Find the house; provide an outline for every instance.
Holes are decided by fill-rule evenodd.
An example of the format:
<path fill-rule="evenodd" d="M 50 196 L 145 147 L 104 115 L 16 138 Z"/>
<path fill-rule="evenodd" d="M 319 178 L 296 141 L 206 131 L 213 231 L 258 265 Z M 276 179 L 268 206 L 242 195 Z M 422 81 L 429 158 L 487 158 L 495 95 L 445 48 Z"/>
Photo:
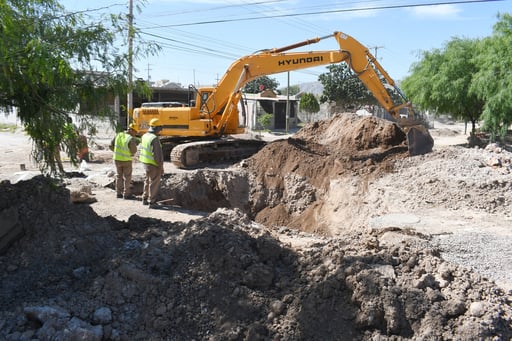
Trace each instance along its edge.
<path fill-rule="evenodd" d="M 245 105 L 247 116 L 247 127 L 251 130 L 262 130 L 263 128 L 257 119 L 266 113 L 273 114 L 273 119 L 271 125 L 268 129 L 273 130 L 285 130 L 297 128 L 299 121 L 297 117 L 299 99 L 294 96 L 288 96 L 278 95 L 271 90 L 266 90 L 257 94 L 243 94 L 242 101 Z M 289 113 L 287 116 L 287 108 L 289 108 Z M 243 113 L 241 109 L 238 110 Z"/>

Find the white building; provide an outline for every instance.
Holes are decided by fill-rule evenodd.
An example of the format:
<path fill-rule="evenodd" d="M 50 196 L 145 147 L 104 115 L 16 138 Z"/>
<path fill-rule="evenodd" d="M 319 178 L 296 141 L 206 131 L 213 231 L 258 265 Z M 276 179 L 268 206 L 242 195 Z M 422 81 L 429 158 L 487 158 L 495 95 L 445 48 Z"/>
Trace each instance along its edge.
<path fill-rule="evenodd" d="M 243 123 L 245 122 L 249 130 L 259 130 L 264 129 L 258 121 L 258 118 L 267 113 L 273 114 L 273 120 L 271 126 L 267 128 L 271 130 L 281 130 L 285 131 L 289 129 L 296 129 L 299 122 L 297 116 L 299 99 L 294 96 L 290 96 L 276 95 L 271 89 L 258 94 L 244 94 L 241 101 L 245 106 L 246 118 L 241 117 L 240 122 Z M 242 108 L 238 108 L 242 117 L 244 112 Z"/>

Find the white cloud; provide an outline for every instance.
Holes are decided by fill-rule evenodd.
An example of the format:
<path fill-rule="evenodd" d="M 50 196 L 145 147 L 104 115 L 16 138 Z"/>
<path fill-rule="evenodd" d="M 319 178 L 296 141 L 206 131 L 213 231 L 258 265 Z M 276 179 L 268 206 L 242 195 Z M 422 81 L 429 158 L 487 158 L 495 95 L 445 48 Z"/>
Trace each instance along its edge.
<path fill-rule="evenodd" d="M 408 10 L 418 17 L 424 17 L 433 18 L 431 17 L 440 18 L 452 18 L 457 16 L 461 12 L 460 8 L 452 4 L 445 4 L 441 5 L 424 6 L 411 8 Z"/>

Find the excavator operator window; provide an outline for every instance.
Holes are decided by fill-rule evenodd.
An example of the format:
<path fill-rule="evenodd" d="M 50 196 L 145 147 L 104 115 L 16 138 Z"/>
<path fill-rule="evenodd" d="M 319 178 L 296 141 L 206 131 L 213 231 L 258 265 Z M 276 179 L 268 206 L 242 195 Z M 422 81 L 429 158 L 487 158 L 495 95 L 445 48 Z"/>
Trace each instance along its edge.
<path fill-rule="evenodd" d="M 207 111 L 205 112 L 210 113 L 212 110 L 212 104 L 211 104 L 208 102 L 210 98 L 211 92 L 203 92 L 201 95 L 201 101 L 200 110 Z"/>
<path fill-rule="evenodd" d="M 207 92 L 203 93 L 202 94 L 201 100 L 202 104 L 202 105 L 206 105 L 207 102 L 209 97 L 209 93 Z"/>

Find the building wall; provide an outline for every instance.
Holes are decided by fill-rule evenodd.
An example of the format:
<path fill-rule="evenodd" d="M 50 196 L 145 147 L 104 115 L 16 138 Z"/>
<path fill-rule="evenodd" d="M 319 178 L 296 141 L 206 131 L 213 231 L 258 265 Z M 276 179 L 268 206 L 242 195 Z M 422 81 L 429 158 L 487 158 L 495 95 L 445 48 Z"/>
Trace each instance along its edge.
<path fill-rule="evenodd" d="M 269 98 L 261 97 L 257 94 L 245 94 L 243 103 L 245 103 L 247 110 L 247 126 L 249 130 L 260 130 L 264 128 L 258 123 L 258 118 L 268 112 L 273 114 L 274 119 L 270 128 L 272 130 L 286 130 L 286 106 L 287 100 L 286 96 L 278 96 L 274 98 Z M 298 100 L 293 97 L 290 101 L 290 116 L 288 122 L 288 129 L 293 129 L 297 128 L 299 121 L 297 117 L 298 105 Z M 240 107 L 239 110 L 241 112 Z"/>

